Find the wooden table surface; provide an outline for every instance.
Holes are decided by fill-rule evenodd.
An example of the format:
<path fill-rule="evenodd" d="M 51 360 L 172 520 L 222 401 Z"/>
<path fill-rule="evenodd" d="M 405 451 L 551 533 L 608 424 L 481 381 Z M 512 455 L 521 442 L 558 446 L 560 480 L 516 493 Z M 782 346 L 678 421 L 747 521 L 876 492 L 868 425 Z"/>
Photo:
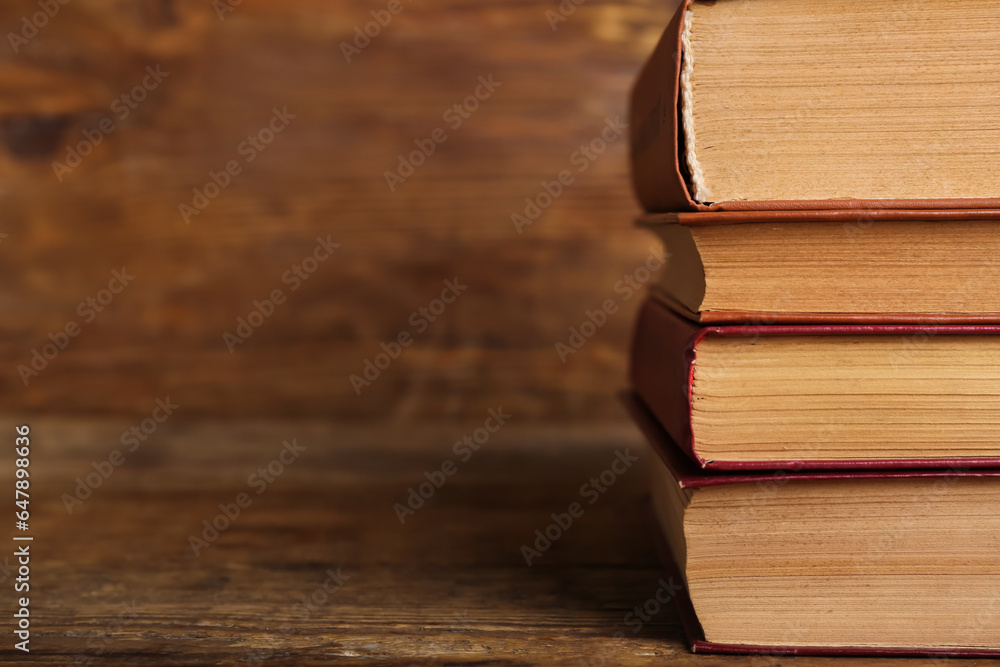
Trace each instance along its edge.
<path fill-rule="evenodd" d="M 618 449 L 640 450 L 639 434 L 629 428 L 533 427 L 510 421 L 464 461 L 451 447 L 482 424 L 413 428 L 346 428 L 320 422 L 169 422 L 131 453 L 120 445 L 121 422 L 49 420 L 33 422 L 31 611 L 33 624 L 30 657 L 14 651 L 9 628 L 2 663 L 135 665 L 254 664 L 315 665 L 358 661 L 398 665 L 540 664 L 597 665 L 710 665 L 833 664 L 834 659 L 751 658 L 691 655 L 683 644 L 674 610 L 666 606 L 641 627 L 627 615 L 655 595 L 661 575 L 641 512 L 646 473 L 638 464 L 623 475 L 529 568 L 519 549 L 579 496 L 580 486 L 609 466 Z M 448 460 L 456 467 L 430 499 L 401 525 L 392 507 Z M 251 500 L 229 527 L 194 555 L 189 538 L 244 492 Z M 124 462 L 68 514 L 64 501 L 82 480 L 116 449 L 123 450 Z M 305 449 L 267 484 L 250 476 L 279 457 L 284 439 Z M 15 607 L 10 576 L 4 575 L 6 619 Z M 895 660 L 837 660 L 838 664 L 900 664 Z M 1 483 L 13 487 L 9 471 Z"/>

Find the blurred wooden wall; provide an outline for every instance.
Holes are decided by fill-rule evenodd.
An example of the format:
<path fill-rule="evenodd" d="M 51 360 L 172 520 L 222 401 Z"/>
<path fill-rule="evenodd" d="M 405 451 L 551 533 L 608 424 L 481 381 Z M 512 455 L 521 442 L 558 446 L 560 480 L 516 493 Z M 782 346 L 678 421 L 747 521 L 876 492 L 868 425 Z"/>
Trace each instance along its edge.
<path fill-rule="evenodd" d="M 631 82 L 672 12 L 674 2 L 586 0 L 553 30 L 545 12 L 560 10 L 554 1 L 400 0 L 402 10 L 348 65 L 341 48 L 388 0 L 235 0 L 219 19 L 221 0 L 70 0 L 25 44 L 0 43 L 0 302 L 2 402 L 4 413 L 149 413 L 155 400 L 169 395 L 185 415 L 334 417 L 344 419 L 481 418 L 496 405 L 524 419 L 620 419 L 611 396 L 625 381 L 625 355 L 638 297 L 625 302 L 614 283 L 643 263 L 652 242 L 630 226 L 637 209 L 627 180 L 626 140 L 616 141 L 581 174 L 572 153 L 601 134 L 607 117 L 624 116 Z M 623 308 L 564 364 L 553 347 L 608 297 Z M 275 288 L 283 288 L 288 300 L 232 354 L 221 337 Z M 358 397 L 348 380 L 403 330 L 415 334 L 413 344 Z M 383 174 L 440 126 L 449 139 L 393 194 Z M 533 224 L 517 234 L 510 218 L 563 170 L 571 170 L 576 180 Z M 232 159 L 243 171 L 188 225 L 178 208 Z M 17 369 L 71 321 L 81 325 L 80 333 L 26 387 Z M 421 334 L 409 321 L 410 314 L 441 293 L 443 280 L 458 277 L 469 289 Z M 293 293 L 281 276 L 327 236 L 341 248 Z M 51 165 L 108 117 L 116 128 L 60 182 Z M 237 147 L 267 124 L 275 106 L 297 116 L 251 164 Z M 474 92 L 479 76 L 503 84 L 454 131 L 442 113 Z M 98 294 L 121 267 L 137 277 L 89 324 L 77 304 Z M 122 119 L 111 103 L 158 66 L 170 74 Z M 39 4 L 17 0 L 0 8 L 1 32 L 20 34 Z"/>

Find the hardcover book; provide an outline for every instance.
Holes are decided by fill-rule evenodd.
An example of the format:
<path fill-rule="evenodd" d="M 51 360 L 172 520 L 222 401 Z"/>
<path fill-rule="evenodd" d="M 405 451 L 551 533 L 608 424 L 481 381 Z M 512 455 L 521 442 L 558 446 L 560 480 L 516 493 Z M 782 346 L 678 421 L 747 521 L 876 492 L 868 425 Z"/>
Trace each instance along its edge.
<path fill-rule="evenodd" d="M 663 240 L 669 259 L 658 280 L 662 293 L 687 317 L 706 323 L 752 322 L 769 323 L 916 323 L 1000 323 L 1000 211 L 889 211 L 743 212 L 650 214 L 638 221 Z"/>
<path fill-rule="evenodd" d="M 821 655 L 828 654 L 935 656 L 997 656 L 1000 652 L 1000 572 L 997 567 L 996 537 L 1000 532 L 1000 470 L 990 469 L 713 474 L 694 467 L 679 451 L 656 421 L 637 400 L 627 397 L 626 403 L 650 443 L 651 495 L 664 563 L 685 586 L 676 599 L 691 649 L 696 652 Z"/>
<path fill-rule="evenodd" d="M 684 0 L 642 72 L 633 93 L 631 113 L 631 149 L 635 187 L 643 206 L 650 211 L 829 209 L 939 209 L 1000 207 L 1000 180 L 996 166 L 1000 153 L 1000 60 L 995 57 L 1000 5 L 992 0 L 922 0 L 918 2 L 873 3 L 867 0 Z"/>
<path fill-rule="evenodd" d="M 636 327 L 630 370 L 632 387 L 674 440 L 701 467 L 720 470 L 826 468 L 1000 467 L 1000 325 L 701 325 L 679 316 L 654 296 L 644 302 Z"/>

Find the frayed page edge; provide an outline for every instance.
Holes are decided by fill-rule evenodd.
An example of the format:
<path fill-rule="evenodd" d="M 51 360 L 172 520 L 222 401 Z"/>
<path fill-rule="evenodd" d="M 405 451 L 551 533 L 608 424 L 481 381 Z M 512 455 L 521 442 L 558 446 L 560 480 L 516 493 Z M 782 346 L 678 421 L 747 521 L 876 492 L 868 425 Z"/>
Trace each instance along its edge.
<path fill-rule="evenodd" d="M 694 200 L 699 203 L 708 202 L 711 198 L 711 192 L 706 184 L 703 170 L 697 158 L 693 114 L 693 87 L 691 82 L 694 66 L 694 59 L 691 41 L 691 32 L 693 20 L 693 11 L 687 10 L 684 17 L 681 36 L 682 52 L 682 68 L 680 80 L 681 108 L 685 150 L 685 156 L 690 177 Z"/>

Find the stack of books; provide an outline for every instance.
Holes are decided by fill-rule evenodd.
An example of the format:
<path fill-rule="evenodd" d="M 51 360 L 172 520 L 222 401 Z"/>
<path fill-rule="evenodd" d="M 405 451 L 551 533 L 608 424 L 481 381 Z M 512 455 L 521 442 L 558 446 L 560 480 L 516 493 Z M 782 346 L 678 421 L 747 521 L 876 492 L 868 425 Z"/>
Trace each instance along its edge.
<path fill-rule="evenodd" d="M 632 350 L 630 409 L 652 446 L 652 498 L 663 555 L 687 586 L 678 599 L 693 650 L 718 652 L 991 655 L 1000 654 L 1000 3 L 990 0 L 872 3 L 868 0 L 685 0 L 642 73 L 632 99 L 631 145 L 635 188 L 647 214 L 639 221 L 666 244 L 669 263 L 641 309 Z"/>

